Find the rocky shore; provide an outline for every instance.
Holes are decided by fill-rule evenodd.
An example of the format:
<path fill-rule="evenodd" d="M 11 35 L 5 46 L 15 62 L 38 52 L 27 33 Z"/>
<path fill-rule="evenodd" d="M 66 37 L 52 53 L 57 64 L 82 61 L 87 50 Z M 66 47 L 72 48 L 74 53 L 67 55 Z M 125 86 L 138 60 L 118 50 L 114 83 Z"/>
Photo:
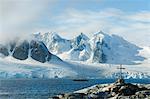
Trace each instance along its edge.
<path fill-rule="evenodd" d="M 137 84 L 125 83 L 123 79 L 118 79 L 115 83 L 109 84 L 103 84 L 95 85 L 91 87 L 83 89 L 82 90 L 76 91 L 72 93 L 68 93 L 59 95 L 49 98 L 50 99 L 150 99 L 150 84 Z"/>

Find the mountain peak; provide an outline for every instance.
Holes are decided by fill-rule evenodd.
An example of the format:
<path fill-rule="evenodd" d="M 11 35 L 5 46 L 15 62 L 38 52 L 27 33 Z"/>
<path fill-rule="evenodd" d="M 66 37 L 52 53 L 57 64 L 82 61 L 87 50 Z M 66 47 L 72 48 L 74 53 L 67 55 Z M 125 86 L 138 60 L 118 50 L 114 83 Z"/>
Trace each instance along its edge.
<path fill-rule="evenodd" d="M 89 40 L 89 39 L 85 34 L 81 32 L 80 35 L 77 36 L 76 39 L 81 40 L 81 39 L 84 40 Z"/>
<path fill-rule="evenodd" d="M 43 37 L 48 37 L 52 39 L 63 39 L 55 32 L 49 32 L 42 34 L 45 36 Z"/>
<path fill-rule="evenodd" d="M 98 36 L 98 35 L 102 37 L 107 35 L 107 34 L 100 30 L 99 32 L 94 33 L 94 36 Z"/>
<path fill-rule="evenodd" d="M 52 38 L 59 39 L 61 39 L 61 37 L 55 32 L 51 32 L 51 34 Z"/>

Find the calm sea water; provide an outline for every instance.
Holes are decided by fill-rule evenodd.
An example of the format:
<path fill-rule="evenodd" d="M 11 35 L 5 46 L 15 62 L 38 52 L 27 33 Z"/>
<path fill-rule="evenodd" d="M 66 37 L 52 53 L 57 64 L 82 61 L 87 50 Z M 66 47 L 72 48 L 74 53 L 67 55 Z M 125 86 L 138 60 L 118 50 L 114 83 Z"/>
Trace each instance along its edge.
<path fill-rule="evenodd" d="M 48 97 L 52 97 L 51 96 L 63 93 L 76 91 L 77 90 L 87 87 L 97 84 L 113 83 L 116 80 L 114 79 L 91 79 L 87 82 L 76 82 L 71 79 L 2 79 L 4 80 L 0 80 L 0 99 L 48 99 Z M 137 83 L 146 84 L 150 84 L 150 79 L 129 79 L 125 81 L 128 82 Z"/>

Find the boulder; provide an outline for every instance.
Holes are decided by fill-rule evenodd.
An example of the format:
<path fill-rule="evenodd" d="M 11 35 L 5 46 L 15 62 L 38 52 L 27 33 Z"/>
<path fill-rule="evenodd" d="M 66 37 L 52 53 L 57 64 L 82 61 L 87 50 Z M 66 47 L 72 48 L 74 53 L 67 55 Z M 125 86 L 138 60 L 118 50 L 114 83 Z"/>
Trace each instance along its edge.
<path fill-rule="evenodd" d="M 15 47 L 17 48 L 15 48 L 12 56 L 17 59 L 22 60 L 24 60 L 28 58 L 29 48 L 29 43 L 26 41 L 25 41 L 18 46 Z"/>

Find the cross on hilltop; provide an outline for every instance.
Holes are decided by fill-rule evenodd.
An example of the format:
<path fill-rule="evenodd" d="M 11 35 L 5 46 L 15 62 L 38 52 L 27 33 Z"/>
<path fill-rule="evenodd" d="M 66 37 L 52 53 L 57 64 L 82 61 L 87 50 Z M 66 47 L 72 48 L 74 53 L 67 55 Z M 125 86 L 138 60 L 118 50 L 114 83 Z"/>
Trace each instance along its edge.
<path fill-rule="evenodd" d="M 120 64 L 120 67 L 116 68 L 120 70 L 120 71 L 119 75 L 120 73 L 119 78 L 122 79 L 123 79 L 122 72 L 123 69 L 126 69 L 122 67 L 122 64 Z"/>

